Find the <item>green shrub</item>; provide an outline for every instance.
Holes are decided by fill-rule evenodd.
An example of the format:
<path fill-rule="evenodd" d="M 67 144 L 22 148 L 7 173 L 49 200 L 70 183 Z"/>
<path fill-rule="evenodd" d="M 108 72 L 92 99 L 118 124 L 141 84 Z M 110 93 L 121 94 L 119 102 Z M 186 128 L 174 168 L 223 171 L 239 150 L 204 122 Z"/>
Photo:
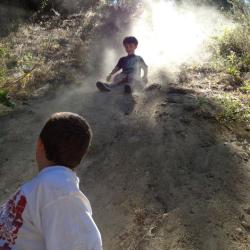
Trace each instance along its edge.
<path fill-rule="evenodd" d="M 214 99 L 215 103 L 219 106 L 221 110 L 217 113 L 216 118 L 219 122 L 225 124 L 233 122 L 249 122 L 250 120 L 250 103 L 245 103 L 247 104 L 242 103 L 241 101 L 230 96 L 224 96 Z"/>
<path fill-rule="evenodd" d="M 14 107 L 14 105 L 10 100 L 8 96 L 8 91 L 4 89 L 0 89 L 0 103 L 4 104 L 5 105 L 10 107 Z"/>
<path fill-rule="evenodd" d="M 250 94 L 250 81 L 246 81 L 248 82 L 243 86 L 240 88 L 240 91 L 245 94 Z"/>
<path fill-rule="evenodd" d="M 246 72 L 250 71 L 250 5 L 246 4 L 239 0 L 231 0 L 232 8 L 230 16 L 235 22 L 234 27 L 226 28 L 222 34 L 215 37 L 212 46 L 213 52 L 213 63 L 215 67 L 224 69 L 228 73 L 235 76 L 240 74 L 242 72 Z"/>
<path fill-rule="evenodd" d="M 4 82 L 5 82 L 6 78 L 6 68 L 4 66 L 0 66 L 0 84 Z"/>

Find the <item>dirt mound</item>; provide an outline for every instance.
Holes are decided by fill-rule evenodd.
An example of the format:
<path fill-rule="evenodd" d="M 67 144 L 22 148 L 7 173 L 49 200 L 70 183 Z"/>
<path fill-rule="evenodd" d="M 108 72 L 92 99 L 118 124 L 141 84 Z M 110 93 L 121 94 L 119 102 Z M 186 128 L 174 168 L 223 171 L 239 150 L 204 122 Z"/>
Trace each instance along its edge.
<path fill-rule="evenodd" d="M 86 117 L 92 126 L 94 134 L 94 141 L 88 156 L 79 169 L 82 190 L 89 198 L 92 204 L 95 219 L 102 233 L 105 249 L 152 249 L 247 249 L 250 245 L 247 210 L 250 206 L 249 194 L 249 148 L 247 142 L 239 139 L 238 135 L 222 127 L 212 118 L 207 118 L 199 115 L 199 97 L 203 91 L 188 86 L 180 85 L 164 86 L 144 92 L 139 91 L 128 97 L 119 92 L 101 93 L 95 89 L 94 81 L 88 83 L 86 79 L 82 87 L 62 89 L 52 98 L 34 100 L 17 112 L 1 118 L 0 143 L 5 146 L 0 148 L 1 182 L 1 199 L 6 198 L 22 182 L 32 177 L 35 173 L 34 150 L 35 140 L 44 121 L 51 112 L 62 111 L 71 111 L 79 113 Z"/>
<path fill-rule="evenodd" d="M 34 149 L 37 137 L 44 122 L 51 113 L 62 111 L 76 112 L 86 117 L 92 127 L 94 135 L 93 143 L 89 153 L 78 170 L 83 191 L 89 198 L 93 207 L 94 216 L 103 236 L 104 249 L 115 250 L 155 250 L 180 249 L 210 250 L 250 249 L 249 229 L 250 225 L 250 202 L 249 127 L 239 123 L 232 123 L 235 114 L 242 116 L 235 103 L 225 102 L 223 108 L 216 100 L 223 95 L 226 85 L 223 73 L 215 72 L 210 68 L 188 69 L 183 70 L 176 79 L 170 80 L 165 72 L 158 72 L 157 83 L 135 91 L 132 95 L 125 95 L 119 90 L 108 93 L 100 93 L 95 86 L 96 79 L 88 79 L 86 75 L 96 74 L 102 62 L 98 56 L 103 49 L 98 42 L 90 49 L 87 38 L 91 32 L 93 41 L 102 40 L 92 34 L 92 29 L 97 20 L 95 16 L 79 14 L 70 16 L 65 19 L 55 16 L 53 21 L 45 20 L 38 24 L 20 27 L 13 41 L 26 41 L 20 57 L 27 56 L 29 48 L 42 48 L 42 54 L 30 56 L 22 71 L 26 70 L 30 63 L 40 62 L 39 67 L 33 71 L 34 75 L 30 84 L 26 84 L 28 91 L 32 90 L 32 99 L 26 99 L 11 112 L 4 107 L 0 107 L 4 112 L 0 117 L 0 200 L 4 200 L 22 183 L 33 177 L 36 173 Z M 121 34 L 112 15 L 111 20 L 96 28 L 100 34 L 107 33 L 103 40 L 111 41 L 110 33 L 117 32 L 119 43 Z M 229 90 L 234 98 L 238 95 L 239 85 Z M 19 49 L 19 42 L 14 42 L 12 48 L 14 52 Z M 89 66 L 96 65 L 92 70 L 85 68 Z M 110 46 L 117 44 L 115 39 Z M 88 51 L 92 50 L 96 57 Z M 92 57 L 94 62 L 88 63 Z M 109 23 L 113 23 L 112 30 Z M 244 99 L 246 95 L 239 97 Z"/>

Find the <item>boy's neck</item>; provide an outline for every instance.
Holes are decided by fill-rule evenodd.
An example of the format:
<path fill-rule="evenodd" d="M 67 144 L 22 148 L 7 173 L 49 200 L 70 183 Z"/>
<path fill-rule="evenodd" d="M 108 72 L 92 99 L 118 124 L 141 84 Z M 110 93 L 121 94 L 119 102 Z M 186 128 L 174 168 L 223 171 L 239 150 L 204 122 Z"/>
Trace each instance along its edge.
<path fill-rule="evenodd" d="M 55 163 L 51 161 L 48 161 L 38 164 L 38 168 L 39 172 L 44 169 L 49 167 L 57 165 L 56 163 L 55 165 Z"/>
<path fill-rule="evenodd" d="M 128 56 L 135 55 L 134 51 L 133 53 L 128 53 Z"/>
<path fill-rule="evenodd" d="M 51 162 L 50 163 L 43 166 L 38 167 L 39 172 L 40 172 L 45 169 L 47 168 L 51 168 L 57 166 L 62 166 L 68 168 L 74 172 L 75 172 L 75 168 L 72 168 L 62 165 Z"/>

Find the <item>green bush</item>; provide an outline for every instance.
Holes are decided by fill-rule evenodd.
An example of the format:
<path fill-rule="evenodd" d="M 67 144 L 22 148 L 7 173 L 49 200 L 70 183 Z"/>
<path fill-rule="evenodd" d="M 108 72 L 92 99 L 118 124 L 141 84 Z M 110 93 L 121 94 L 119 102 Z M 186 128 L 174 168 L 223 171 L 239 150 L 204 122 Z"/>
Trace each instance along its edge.
<path fill-rule="evenodd" d="M 10 100 L 8 96 L 8 91 L 4 89 L 0 89 L 0 103 L 4 104 L 5 105 L 10 107 L 14 107 L 14 105 Z"/>
<path fill-rule="evenodd" d="M 250 81 L 246 81 L 246 84 L 239 89 L 242 93 L 246 94 L 250 94 Z"/>
<path fill-rule="evenodd" d="M 226 28 L 222 34 L 214 38 L 214 41 L 212 46 L 214 54 L 213 62 L 216 67 L 220 67 L 228 73 L 232 75 L 238 75 L 242 72 L 246 72 L 250 71 L 250 5 L 246 4 L 239 0 L 233 0 L 229 1 L 232 5 L 230 16 L 235 22 L 234 27 Z"/>
<path fill-rule="evenodd" d="M 241 101 L 230 96 L 224 96 L 220 97 L 214 100 L 221 109 L 221 111 L 217 113 L 216 118 L 219 122 L 225 124 L 233 122 L 249 122 L 250 120 L 250 103 L 244 104 Z"/>

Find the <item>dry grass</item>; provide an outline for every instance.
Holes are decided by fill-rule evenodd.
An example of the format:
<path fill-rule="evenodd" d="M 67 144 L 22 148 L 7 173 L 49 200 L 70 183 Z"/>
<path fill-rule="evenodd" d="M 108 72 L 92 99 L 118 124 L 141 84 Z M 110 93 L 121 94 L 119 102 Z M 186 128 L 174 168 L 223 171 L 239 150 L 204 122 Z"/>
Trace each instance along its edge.
<path fill-rule="evenodd" d="M 18 98 L 28 97 L 33 94 L 35 90 L 48 83 L 55 85 L 69 83 L 65 81 L 74 81 L 73 77 L 65 78 L 65 74 L 71 75 L 68 69 L 71 67 L 75 68 L 79 67 L 83 68 L 86 63 L 84 60 L 88 51 L 86 38 L 84 42 L 81 37 L 88 35 L 94 27 L 90 25 L 95 17 L 92 11 L 89 13 L 82 13 L 65 18 L 57 17 L 52 17 L 33 24 L 25 24 L 20 26 L 18 30 L 0 41 L 0 88 L 8 92 L 11 97 Z"/>

